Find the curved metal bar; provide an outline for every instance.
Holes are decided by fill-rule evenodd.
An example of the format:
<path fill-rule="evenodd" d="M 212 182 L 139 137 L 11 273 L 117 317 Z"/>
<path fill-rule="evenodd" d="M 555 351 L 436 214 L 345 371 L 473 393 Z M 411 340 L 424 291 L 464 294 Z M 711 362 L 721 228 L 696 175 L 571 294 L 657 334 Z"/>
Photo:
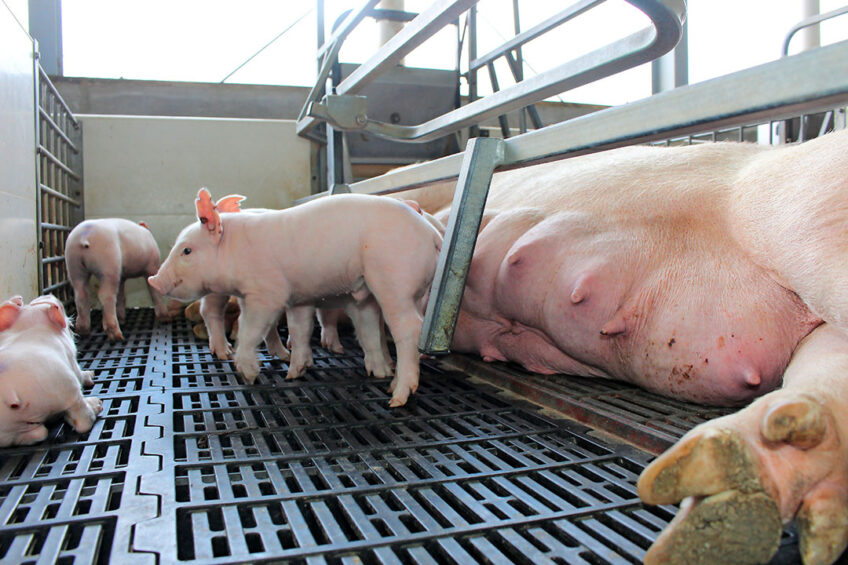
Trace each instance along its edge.
<path fill-rule="evenodd" d="M 848 13 L 848 6 L 843 6 L 832 11 L 807 18 L 794 25 L 787 34 L 784 40 L 781 53 L 784 57 L 788 55 L 789 44 L 796 33 L 802 29 L 815 25 L 832 18 Z"/>

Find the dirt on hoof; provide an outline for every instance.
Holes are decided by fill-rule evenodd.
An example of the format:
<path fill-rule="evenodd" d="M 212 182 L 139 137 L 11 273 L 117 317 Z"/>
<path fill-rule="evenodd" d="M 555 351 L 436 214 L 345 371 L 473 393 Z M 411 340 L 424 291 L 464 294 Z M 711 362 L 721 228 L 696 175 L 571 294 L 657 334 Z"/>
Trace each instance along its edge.
<path fill-rule="evenodd" d="M 721 563 L 745 565 L 750 564 L 767 563 L 778 549 L 782 531 L 779 513 L 776 503 L 764 493 L 744 493 L 733 490 L 700 499 L 690 498 L 686 500 L 677 516 L 651 547 L 645 557 L 645 565 L 713 565 Z"/>

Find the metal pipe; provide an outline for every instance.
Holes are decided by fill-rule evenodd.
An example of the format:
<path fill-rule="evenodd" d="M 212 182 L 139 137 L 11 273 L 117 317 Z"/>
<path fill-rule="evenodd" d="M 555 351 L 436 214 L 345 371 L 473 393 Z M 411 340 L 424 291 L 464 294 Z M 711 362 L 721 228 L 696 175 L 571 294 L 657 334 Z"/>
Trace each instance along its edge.
<path fill-rule="evenodd" d="M 384 45 L 395 35 L 404 28 L 403 22 L 394 21 L 387 19 L 378 20 L 378 48 Z M 381 0 L 377 6 L 379 9 L 399 11 L 404 11 L 404 0 Z M 404 65 L 404 58 L 402 58 L 396 63 L 399 65 Z"/>
<path fill-rule="evenodd" d="M 813 16 L 803 20 L 792 27 L 785 37 L 781 51 L 783 56 L 787 56 L 790 43 L 795 34 L 801 30 L 812 26 L 816 26 L 822 22 L 848 13 L 848 6 L 844 6 L 826 13 Z"/>

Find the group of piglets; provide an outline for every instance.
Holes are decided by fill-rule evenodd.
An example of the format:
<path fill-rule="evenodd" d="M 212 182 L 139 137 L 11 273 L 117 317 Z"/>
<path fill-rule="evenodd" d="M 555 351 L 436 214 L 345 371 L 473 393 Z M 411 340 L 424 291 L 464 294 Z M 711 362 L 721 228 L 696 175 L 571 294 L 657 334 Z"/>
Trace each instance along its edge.
<path fill-rule="evenodd" d="M 391 407 L 402 406 L 417 389 L 419 372 L 418 338 L 443 236 L 429 218 L 407 203 L 385 197 L 351 194 L 339 195 L 283 210 L 238 210 L 243 197 L 234 194 L 214 202 L 207 189 L 201 189 L 196 200 L 197 221 L 184 229 L 157 274 L 147 279 L 154 292 L 183 301 L 203 299 L 200 309 L 208 329 L 211 350 L 221 358 L 230 355 L 224 327 L 225 309 L 231 295 L 238 297 L 240 309 L 235 365 L 246 381 L 253 384 L 260 372 L 256 348 L 263 339 L 270 354 L 289 361 L 287 380 L 302 376 L 313 361 L 309 343 L 317 308 L 322 320 L 335 318 L 341 310 L 350 317 L 363 350 L 367 372 L 381 378 L 394 374 L 386 342 L 386 324 L 392 335 L 397 353 L 396 373 L 389 387 Z M 276 328 L 281 315 L 285 314 L 291 352 L 282 344 Z"/>
<path fill-rule="evenodd" d="M 163 265 L 154 236 L 145 224 L 117 218 L 82 221 L 69 235 L 66 246 L 66 264 L 78 311 L 73 329 L 82 336 L 91 330 L 89 281 L 93 276 L 99 283 L 97 294 L 103 308 L 102 325 L 110 340 L 123 340 L 120 324 L 125 320 L 124 282 L 129 278 L 146 276 L 157 319 L 168 322 L 173 312 L 167 307 L 166 296 L 185 302 L 201 299 L 199 308 L 208 331 L 210 351 L 221 359 L 233 357 L 224 324 L 238 314 L 237 344 L 234 356 L 237 371 L 251 384 L 260 372 L 256 349 L 263 338 L 270 354 L 289 362 L 287 380 L 302 376 L 313 361 L 309 342 L 316 313 L 322 326 L 323 346 L 341 352 L 336 326 L 341 315 L 349 316 L 364 352 L 367 373 L 380 377 L 392 376 L 395 368 L 388 350 L 385 325 L 389 328 L 397 349 L 396 374 L 389 387 L 391 407 L 402 406 L 417 389 L 419 373 L 417 343 L 443 237 L 438 223 L 410 202 L 368 195 L 339 195 L 285 210 L 239 210 L 243 196 L 231 195 L 214 202 L 208 190 L 200 189 L 196 201 L 198 221 L 183 229 Z M 92 373 L 79 369 L 70 322 L 60 301 L 46 294 L 25 305 L 19 295 L 0 305 L 0 446 L 30 444 L 46 439 L 45 421 L 61 413 L 77 432 L 88 432 L 102 408 L 100 399 L 82 396 L 82 387 L 92 385 Z M 291 352 L 282 344 L 276 325 L 285 313 Z"/>

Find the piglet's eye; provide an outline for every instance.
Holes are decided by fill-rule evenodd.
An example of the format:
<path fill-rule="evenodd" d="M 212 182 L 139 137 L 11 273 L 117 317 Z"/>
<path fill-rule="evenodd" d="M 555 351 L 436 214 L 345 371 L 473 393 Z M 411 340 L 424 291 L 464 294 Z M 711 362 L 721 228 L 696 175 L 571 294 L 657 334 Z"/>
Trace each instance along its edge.
<path fill-rule="evenodd" d="M 192 249 L 187 247 L 183 249 L 182 254 L 184 255 L 188 255 L 191 253 Z"/>

